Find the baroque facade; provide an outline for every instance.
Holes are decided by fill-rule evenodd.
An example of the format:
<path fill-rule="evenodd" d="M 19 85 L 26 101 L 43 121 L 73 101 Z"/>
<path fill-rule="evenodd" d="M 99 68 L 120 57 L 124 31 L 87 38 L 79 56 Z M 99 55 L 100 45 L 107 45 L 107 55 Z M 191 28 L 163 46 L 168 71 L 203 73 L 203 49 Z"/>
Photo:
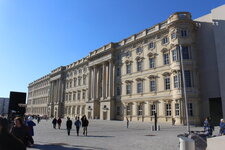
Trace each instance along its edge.
<path fill-rule="evenodd" d="M 199 124 L 202 120 L 200 112 L 200 107 L 201 103 L 198 66 L 198 47 L 196 40 L 197 27 L 196 22 L 192 20 L 190 12 L 179 12 L 173 14 L 165 21 L 116 43 L 110 43 L 98 49 L 93 51 L 86 57 L 71 64 L 57 68 L 47 75 L 29 84 L 28 89 L 28 99 L 27 114 L 35 114 L 62 117 L 69 117 L 81 116 L 85 114 L 92 119 L 115 120 L 125 120 L 127 116 L 132 121 L 154 121 L 154 113 L 157 113 L 159 122 L 171 123 L 174 119 L 176 124 L 185 124 L 185 111 L 180 57 L 183 57 L 183 66 L 188 104 L 188 111 L 191 124 Z"/>

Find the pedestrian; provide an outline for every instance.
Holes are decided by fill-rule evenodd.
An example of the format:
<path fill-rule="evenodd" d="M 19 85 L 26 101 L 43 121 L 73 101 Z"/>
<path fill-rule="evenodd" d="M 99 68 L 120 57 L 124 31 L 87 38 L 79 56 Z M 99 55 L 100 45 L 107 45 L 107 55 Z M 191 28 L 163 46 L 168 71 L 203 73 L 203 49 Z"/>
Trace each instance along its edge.
<path fill-rule="evenodd" d="M 211 119 L 208 117 L 207 117 L 204 122 L 204 126 L 203 124 L 205 134 L 206 136 L 211 137 L 213 133 L 213 127 L 211 123 Z"/>
<path fill-rule="evenodd" d="M 38 114 L 37 121 L 38 125 L 39 124 L 41 119 L 39 115 Z"/>
<path fill-rule="evenodd" d="M 37 125 L 33 122 L 33 118 L 30 116 L 29 115 L 28 120 L 26 120 L 25 124 L 27 125 L 29 134 L 30 136 L 29 135 L 30 139 L 29 140 L 31 144 L 31 147 L 34 143 L 33 137 L 34 135 L 34 128 L 33 127 Z"/>
<path fill-rule="evenodd" d="M 70 135 L 70 131 L 72 128 L 72 122 L 69 117 L 67 117 L 67 121 L 66 124 L 68 136 Z"/>
<path fill-rule="evenodd" d="M 127 129 L 129 126 L 129 121 L 128 117 L 126 117 L 127 123 Z"/>
<path fill-rule="evenodd" d="M 80 119 L 79 121 L 79 117 L 77 117 L 77 119 L 74 124 L 75 124 L 76 128 L 77 136 L 79 136 L 79 131 L 81 124 Z"/>
<path fill-rule="evenodd" d="M 172 118 L 172 125 L 174 126 L 176 121 L 175 118 Z"/>
<path fill-rule="evenodd" d="M 52 121 L 53 127 L 55 129 L 56 129 L 57 119 L 55 117 Z"/>
<path fill-rule="evenodd" d="M 222 135 L 225 135 L 225 123 L 224 119 L 221 119 L 220 122 L 220 133 L 218 134 Z"/>
<path fill-rule="evenodd" d="M 23 119 L 20 117 L 16 117 L 14 120 L 14 124 L 15 124 L 11 130 L 11 134 L 15 136 L 17 138 L 21 140 L 25 146 L 30 146 L 31 142 L 30 144 L 30 136 L 29 131 L 27 126 L 25 126 Z"/>
<path fill-rule="evenodd" d="M 0 117 L 0 140 L 1 138 L 0 143 L 0 150 L 26 150 L 26 146 L 24 145 L 22 141 L 21 141 L 17 138 L 11 134 L 9 132 L 9 127 L 8 120 L 5 118 Z"/>
<path fill-rule="evenodd" d="M 89 122 L 85 116 L 82 123 L 83 131 L 83 135 L 86 135 L 87 137 L 87 128 L 89 124 Z"/>
<path fill-rule="evenodd" d="M 59 130 L 61 127 L 61 125 L 62 121 L 60 117 L 59 117 L 57 121 L 58 127 Z"/>

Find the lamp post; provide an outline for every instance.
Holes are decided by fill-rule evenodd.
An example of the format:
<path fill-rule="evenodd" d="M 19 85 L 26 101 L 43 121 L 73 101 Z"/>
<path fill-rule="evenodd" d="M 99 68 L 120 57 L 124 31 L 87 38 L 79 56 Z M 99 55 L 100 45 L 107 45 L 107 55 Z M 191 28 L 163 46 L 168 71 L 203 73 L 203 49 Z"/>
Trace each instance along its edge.
<path fill-rule="evenodd" d="M 183 58 L 182 51 L 182 47 L 180 44 L 179 49 L 180 63 L 181 67 L 182 79 L 183 83 L 183 87 L 184 99 L 185 105 L 186 119 L 188 133 L 190 134 L 190 126 L 189 121 L 188 108 L 188 104 L 186 92 L 186 87 L 185 76 L 184 71 Z"/>

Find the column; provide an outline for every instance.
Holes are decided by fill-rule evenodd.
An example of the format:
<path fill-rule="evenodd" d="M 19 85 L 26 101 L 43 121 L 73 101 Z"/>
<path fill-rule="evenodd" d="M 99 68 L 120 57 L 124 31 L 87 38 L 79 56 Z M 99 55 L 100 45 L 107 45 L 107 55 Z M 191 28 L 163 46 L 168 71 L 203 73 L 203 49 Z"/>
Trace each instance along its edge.
<path fill-rule="evenodd" d="M 109 64 L 109 97 L 111 100 L 112 92 L 112 62 L 110 59 Z"/>
<path fill-rule="evenodd" d="M 106 66 L 106 79 L 105 83 L 106 82 L 105 84 L 106 88 L 105 86 L 106 91 L 105 93 L 106 95 L 106 99 L 109 95 L 108 94 L 108 80 L 109 74 L 108 76 L 109 72 L 108 68 L 109 68 L 107 64 Z"/>
<path fill-rule="evenodd" d="M 146 101 L 145 104 L 145 110 L 144 113 L 145 111 L 145 116 L 150 116 L 150 105 L 148 101 Z"/>
<path fill-rule="evenodd" d="M 96 91 L 95 92 L 97 100 L 99 97 L 99 77 L 100 71 L 99 67 L 97 68 L 96 69 Z"/>
<path fill-rule="evenodd" d="M 102 98 L 103 100 L 106 96 L 106 84 L 105 86 L 106 82 L 106 72 L 105 74 L 106 70 L 106 65 L 104 61 L 103 65 L 102 76 L 103 81 L 102 79 Z"/>
<path fill-rule="evenodd" d="M 137 116 L 137 102 L 133 102 L 132 109 L 132 116 Z"/>
<path fill-rule="evenodd" d="M 97 79 L 97 68 L 98 67 L 94 66 L 94 72 L 93 85 L 93 96 L 95 100 L 96 96 L 96 91 L 97 85 L 96 87 L 97 81 L 96 83 Z"/>
<path fill-rule="evenodd" d="M 87 93 L 88 97 L 88 102 L 91 98 L 91 87 L 92 89 L 91 84 L 91 66 L 89 69 L 88 82 L 88 95 Z"/>

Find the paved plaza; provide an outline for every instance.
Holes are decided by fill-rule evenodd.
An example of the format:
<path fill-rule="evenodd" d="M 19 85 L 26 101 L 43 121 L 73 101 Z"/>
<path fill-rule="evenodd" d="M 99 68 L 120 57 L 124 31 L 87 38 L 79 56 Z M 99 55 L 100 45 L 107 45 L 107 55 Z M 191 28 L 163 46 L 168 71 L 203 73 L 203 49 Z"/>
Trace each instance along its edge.
<path fill-rule="evenodd" d="M 148 150 L 178 150 L 178 140 L 177 135 L 185 132 L 187 127 L 181 126 L 176 126 L 161 124 L 161 131 L 151 131 L 151 125 L 154 125 L 149 123 L 135 122 L 131 122 L 128 130 L 126 127 L 126 122 L 120 121 L 110 121 L 90 120 L 90 124 L 88 130 L 88 137 L 83 136 L 81 132 L 79 137 L 76 136 L 74 124 L 71 136 L 68 136 L 66 130 L 65 120 L 63 120 L 62 127 L 60 130 L 52 128 L 51 120 L 46 121 L 42 120 L 35 128 L 35 134 L 34 139 L 36 143 L 33 148 L 29 148 L 28 150 Z M 196 127 L 192 127 L 193 130 L 202 130 L 202 128 Z"/>

